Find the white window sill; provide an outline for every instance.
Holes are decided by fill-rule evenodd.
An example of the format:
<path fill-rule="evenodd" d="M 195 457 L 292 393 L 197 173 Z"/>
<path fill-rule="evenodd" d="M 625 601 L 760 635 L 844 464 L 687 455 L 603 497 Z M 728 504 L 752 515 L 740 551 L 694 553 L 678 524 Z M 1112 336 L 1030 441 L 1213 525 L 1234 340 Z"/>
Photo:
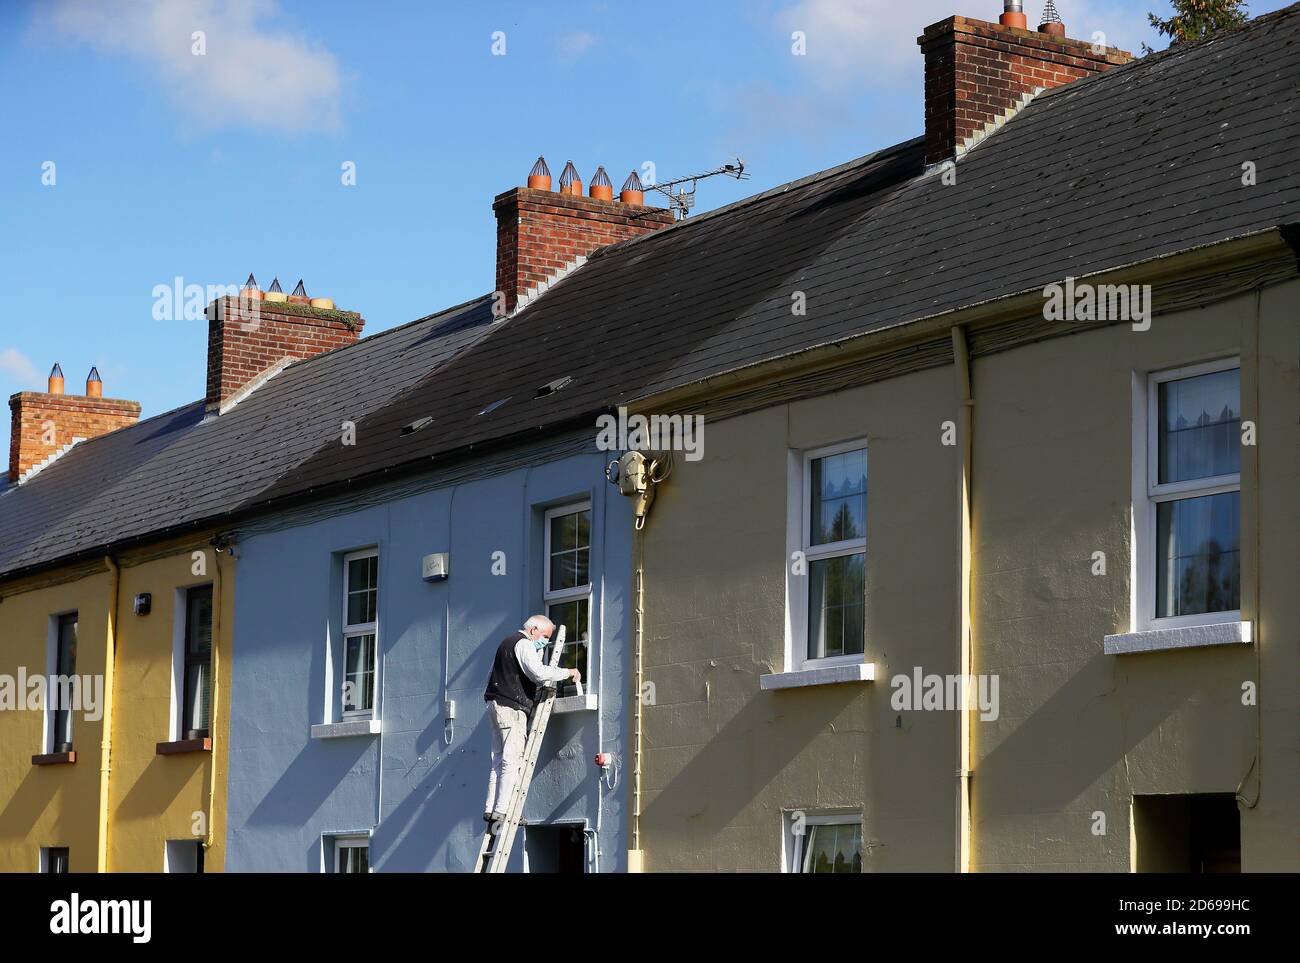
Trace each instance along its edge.
<path fill-rule="evenodd" d="M 552 714 L 558 714 L 594 710 L 598 709 L 598 698 L 596 694 L 587 693 L 580 696 L 576 695 L 554 698 L 552 706 Z"/>
<path fill-rule="evenodd" d="M 875 681 L 875 663 L 861 662 L 857 663 L 810 668 L 788 672 L 765 674 L 760 677 L 761 690 L 771 690 L 831 684 Z"/>
<path fill-rule="evenodd" d="M 1104 636 L 1104 652 L 1108 655 L 1119 655 L 1178 649 L 1240 644 L 1250 645 L 1253 637 L 1251 621 L 1236 621 L 1224 623 L 1187 626 Z"/>
<path fill-rule="evenodd" d="M 382 725 L 381 719 L 363 719 L 359 720 L 315 725 L 311 725 L 311 738 L 316 739 L 337 738 L 380 734 Z"/>

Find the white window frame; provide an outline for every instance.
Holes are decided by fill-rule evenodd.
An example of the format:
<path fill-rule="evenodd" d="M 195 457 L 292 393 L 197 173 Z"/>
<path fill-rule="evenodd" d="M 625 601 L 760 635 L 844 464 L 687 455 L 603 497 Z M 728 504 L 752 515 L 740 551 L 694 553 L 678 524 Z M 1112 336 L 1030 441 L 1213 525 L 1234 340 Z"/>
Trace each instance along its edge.
<path fill-rule="evenodd" d="M 370 838 L 368 834 L 358 834 L 354 835 L 340 835 L 332 837 L 334 855 L 333 872 L 337 874 L 342 873 L 341 864 L 344 849 L 366 849 L 368 858 L 367 872 L 373 872 L 373 867 L 369 861 Z"/>
<path fill-rule="evenodd" d="M 63 849 L 68 851 L 68 861 L 69 867 L 68 872 L 71 873 L 70 862 L 70 846 L 48 846 L 40 848 L 39 857 L 39 865 L 38 872 L 42 874 L 51 874 L 50 862 L 51 850 L 58 849 Z"/>
<path fill-rule="evenodd" d="M 1159 387 L 1163 383 L 1242 367 L 1238 356 L 1151 372 L 1135 380 L 1133 511 L 1134 543 L 1132 582 L 1134 589 L 1132 604 L 1132 632 L 1143 632 L 1240 622 L 1240 610 L 1162 617 L 1156 617 L 1157 583 L 1157 506 L 1164 502 L 1236 491 L 1241 492 L 1240 472 L 1164 484 L 1158 482 Z"/>
<path fill-rule="evenodd" d="M 379 672 L 378 667 L 380 642 L 378 628 L 378 620 L 380 601 L 380 572 L 378 564 L 378 547 L 373 547 L 344 554 L 342 564 L 341 639 L 340 687 L 347 682 L 347 654 L 349 639 L 372 634 L 374 638 L 371 672 L 372 684 L 371 709 L 349 709 L 344 706 L 342 687 L 338 692 L 340 716 L 343 721 L 354 721 L 379 718 Z M 350 563 L 356 559 L 376 558 L 375 593 L 375 621 L 353 624 L 348 624 L 349 580 Z"/>
<path fill-rule="evenodd" d="M 552 605 L 586 598 L 588 607 L 588 638 L 585 646 L 586 664 L 579 667 L 585 687 L 591 676 L 592 652 L 595 636 L 593 604 L 593 583 L 591 579 L 592 545 L 588 546 L 589 580 L 585 585 L 556 590 L 551 590 L 551 522 L 553 518 L 585 511 L 589 514 L 589 539 L 594 531 L 591 500 L 584 500 L 547 509 L 544 514 L 543 565 L 543 608 L 548 614 Z"/>
<path fill-rule="evenodd" d="M 796 835 L 793 830 L 794 818 L 797 813 L 804 812 L 804 827 L 839 825 L 858 826 L 860 838 L 865 844 L 863 813 L 859 810 L 840 810 L 813 812 L 806 810 L 786 810 L 783 814 L 784 845 L 783 850 L 783 872 L 803 874 L 803 863 L 806 855 L 804 847 L 809 834 L 805 833 Z"/>
<path fill-rule="evenodd" d="M 861 438 L 791 454 L 787 534 L 788 547 L 786 564 L 787 582 L 787 671 L 800 671 L 837 666 L 858 665 L 866 662 L 866 641 L 862 653 L 816 658 L 808 658 L 808 624 L 811 562 L 819 560 L 861 553 L 866 559 L 867 537 L 811 546 L 811 465 L 814 460 L 861 449 L 868 460 L 867 525 L 870 513 L 870 464 L 867 438 Z M 793 573 L 793 554 L 802 551 L 804 560 L 802 576 Z M 864 607 L 864 635 L 866 623 Z"/>

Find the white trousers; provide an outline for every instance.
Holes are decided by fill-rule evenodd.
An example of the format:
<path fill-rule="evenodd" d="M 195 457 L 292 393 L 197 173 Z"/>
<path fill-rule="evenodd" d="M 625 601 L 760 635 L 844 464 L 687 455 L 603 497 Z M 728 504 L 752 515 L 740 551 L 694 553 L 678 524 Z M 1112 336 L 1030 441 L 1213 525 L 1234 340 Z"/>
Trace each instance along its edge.
<path fill-rule="evenodd" d="M 505 813 L 522 770 L 524 750 L 527 736 L 528 717 L 523 711 L 488 701 L 492 738 L 491 767 L 489 774 L 485 813 Z"/>

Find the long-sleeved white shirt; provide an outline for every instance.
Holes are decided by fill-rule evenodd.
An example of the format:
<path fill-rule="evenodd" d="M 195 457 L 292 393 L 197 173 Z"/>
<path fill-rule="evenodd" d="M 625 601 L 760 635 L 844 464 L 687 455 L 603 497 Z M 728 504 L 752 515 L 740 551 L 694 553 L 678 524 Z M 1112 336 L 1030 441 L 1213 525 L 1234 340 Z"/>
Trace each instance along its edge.
<path fill-rule="evenodd" d="M 567 680 L 570 676 L 568 669 L 548 666 L 541 659 L 541 650 L 536 647 L 534 642 L 521 632 L 521 637 L 514 648 L 517 661 L 524 673 L 537 684 L 542 685 L 548 682 L 557 682 Z"/>

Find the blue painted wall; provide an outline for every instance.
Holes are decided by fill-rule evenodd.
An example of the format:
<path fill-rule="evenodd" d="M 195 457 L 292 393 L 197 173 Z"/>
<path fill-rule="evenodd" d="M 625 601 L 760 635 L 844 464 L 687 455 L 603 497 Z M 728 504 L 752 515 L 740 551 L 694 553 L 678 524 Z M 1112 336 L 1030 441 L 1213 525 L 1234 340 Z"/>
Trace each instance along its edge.
<path fill-rule="evenodd" d="M 237 546 L 231 713 L 227 871 L 320 871 L 325 835 L 372 832 L 370 859 L 374 871 L 464 871 L 472 868 L 480 840 L 491 741 L 482 694 L 497 644 L 531 613 L 542 611 L 544 509 L 585 499 L 591 502 L 592 640 L 589 688 L 600 693 L 600 709 L 553 715 L 525 813 L 530 822 L 599 824 L 599 871 L 624 871 L 627 847 L 622 772 L 625 750 L 624 710 L 629 639 L 631 516 L 629 502 L 604 480 L 605 456 L 593 452 L 429 491 L 271 531 L 246 533 Z M 326 720 L 327 651 L 339 632 L 342 554 L 375 545 L 379 553 L 379 675 L 375 687 L 382 734 L 312 739 L 309 728 Z M 438 584 L 421 580 L 421 558 L 439 551 L 450 551 L 450 579 Z M 620 785 L 607 789 L 592 758 L 602 749 L 618 755 Z M 455 699 L 457 713 L 447 745 L 444 698 Z M 506 575 L 492 575 L 493 552 L 506 552 Z M 523 846 L 517 842 L 511 868 L 521 868 Z"/>

